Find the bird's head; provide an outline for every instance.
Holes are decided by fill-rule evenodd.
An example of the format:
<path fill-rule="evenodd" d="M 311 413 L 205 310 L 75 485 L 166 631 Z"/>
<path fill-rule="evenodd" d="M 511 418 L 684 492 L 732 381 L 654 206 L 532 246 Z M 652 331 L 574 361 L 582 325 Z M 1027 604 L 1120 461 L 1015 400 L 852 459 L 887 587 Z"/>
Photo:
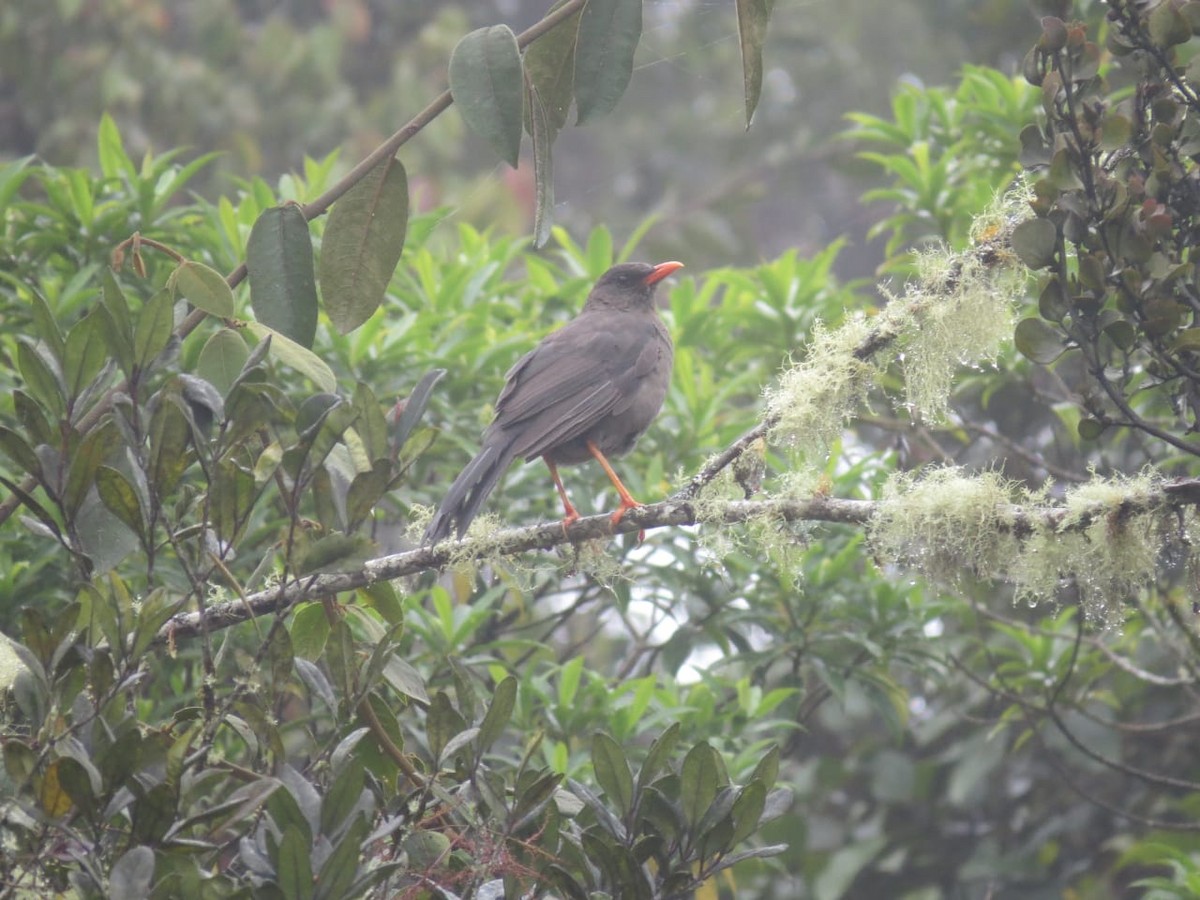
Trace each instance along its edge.
<path fill-rule="evenodd" d="M 658 283 L 684 265 L 674 260 L 654 265 L 643 263 L 625 263 L 614 266 L 607 270 L 596 283 L 588 297 L 586 308 L 652 308 L 654 294 Z"/>

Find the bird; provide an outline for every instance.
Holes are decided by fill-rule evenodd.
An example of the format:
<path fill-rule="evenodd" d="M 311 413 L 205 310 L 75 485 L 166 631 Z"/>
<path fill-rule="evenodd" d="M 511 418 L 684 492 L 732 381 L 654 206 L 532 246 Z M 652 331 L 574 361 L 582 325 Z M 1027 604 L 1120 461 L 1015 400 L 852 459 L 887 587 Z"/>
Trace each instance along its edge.
<path fill-rule="evenodd" d="M 563 529 L 579 518 L 559 475 L 558 466 L 597 460 L 617 490 L 620 504 L 610 518 L 614 528 L 628 510 L 641 506 L 625 487 L 607 459 L 627 454 L 660 411 L 668 390 L 673 363 L 673 346 L 670 334 L 655 308 L 654 296 L 659 282 L 684 266 L 676 260 L 653 265 L 639 262 L 613 265 L 596 281 L 580 313 L 518 360 L 506 374 L 506 382 L 496 402 L 494 418 L 483 434 L 481 448 L 450 486 L 425 531 L 423 545 L 433 545 L 455 533 L 460 540 L 511 463 L 520 456 L 527 462 L 540 458 L 546 463 L 564 509 Z"/>

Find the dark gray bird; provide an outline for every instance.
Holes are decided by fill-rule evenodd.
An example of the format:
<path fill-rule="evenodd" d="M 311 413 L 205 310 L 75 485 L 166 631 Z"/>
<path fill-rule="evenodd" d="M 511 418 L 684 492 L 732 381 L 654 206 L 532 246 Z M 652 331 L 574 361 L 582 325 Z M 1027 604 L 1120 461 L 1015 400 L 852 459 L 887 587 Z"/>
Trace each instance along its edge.
<path fill-rule="evenodd" d="M 565 509 L 564 528 L 579 517 L 558 475 L 557 465 L 578 464 L 594 457 L 616 487 L 621 502 L 611 518 L 615 526 L 627 510 L 641 505 L 626 489 L 606 459 L 628 453 L 658 413 L 667 393 L 673 362 L 673 344 L 653 305 L 657 283 L 683 266 L 673 261 L 658 264 L 628 263 L 611 267 L 594 286 L 581 313 L 519 360 L 506 375 L 506 383 L 496 403 L 494 419 L 484 433 L 481 449 L 452 483 L 424 535 L 424 544 L 433 544 L 449 536 L 453 529 L 460 539 L 512 461 L 521 456 L 528 462 L 541 457 L 547 464 Z"/>

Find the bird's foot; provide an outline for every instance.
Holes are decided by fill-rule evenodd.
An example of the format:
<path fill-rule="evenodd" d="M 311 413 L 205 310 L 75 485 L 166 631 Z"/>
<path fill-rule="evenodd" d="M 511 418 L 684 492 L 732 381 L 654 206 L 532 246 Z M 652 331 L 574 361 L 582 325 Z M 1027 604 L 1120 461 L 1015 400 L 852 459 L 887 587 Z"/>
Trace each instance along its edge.
<path fill-rule="evenodd" d="M 631 498 L 633 497 L 623 497 L 619 506 L 610 517 L 610 523 L 615 530 L 628 510 L 640 508 L 645 505 Z M 645 529 L 640 529 L 637 536 L 638 543 L 642 543 L 645 538 Z"/>
<path fill-rule="evenodd" d="M 561 523 L 563 531 L 565 537 L 568 536 L 568 528 L 572 525 L 581 517 L 577 510 L 576 511 L 572 505 L 567 511 Z"/>

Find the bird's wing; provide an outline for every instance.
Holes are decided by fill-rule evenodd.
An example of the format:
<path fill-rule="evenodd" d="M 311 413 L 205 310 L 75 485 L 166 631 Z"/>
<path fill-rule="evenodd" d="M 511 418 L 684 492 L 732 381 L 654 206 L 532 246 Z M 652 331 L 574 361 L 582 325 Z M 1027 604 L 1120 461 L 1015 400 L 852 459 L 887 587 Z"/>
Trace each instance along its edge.
<path fill-rule="evenodd" d="M 634 387 L 653 361 L 658 337 L 653 321 L 647 318 L 644 330 L 630 329 L 625 321 L 618 340 L 600 317 L 581 316 L 551 335 L 516 364 L 507 375 L 507 383 L 498 400 L 493 428 L 517 432 L 513 453 L 531 459 L 555 447 L 580 437 L 609 415 L 627 404 Z"/>

